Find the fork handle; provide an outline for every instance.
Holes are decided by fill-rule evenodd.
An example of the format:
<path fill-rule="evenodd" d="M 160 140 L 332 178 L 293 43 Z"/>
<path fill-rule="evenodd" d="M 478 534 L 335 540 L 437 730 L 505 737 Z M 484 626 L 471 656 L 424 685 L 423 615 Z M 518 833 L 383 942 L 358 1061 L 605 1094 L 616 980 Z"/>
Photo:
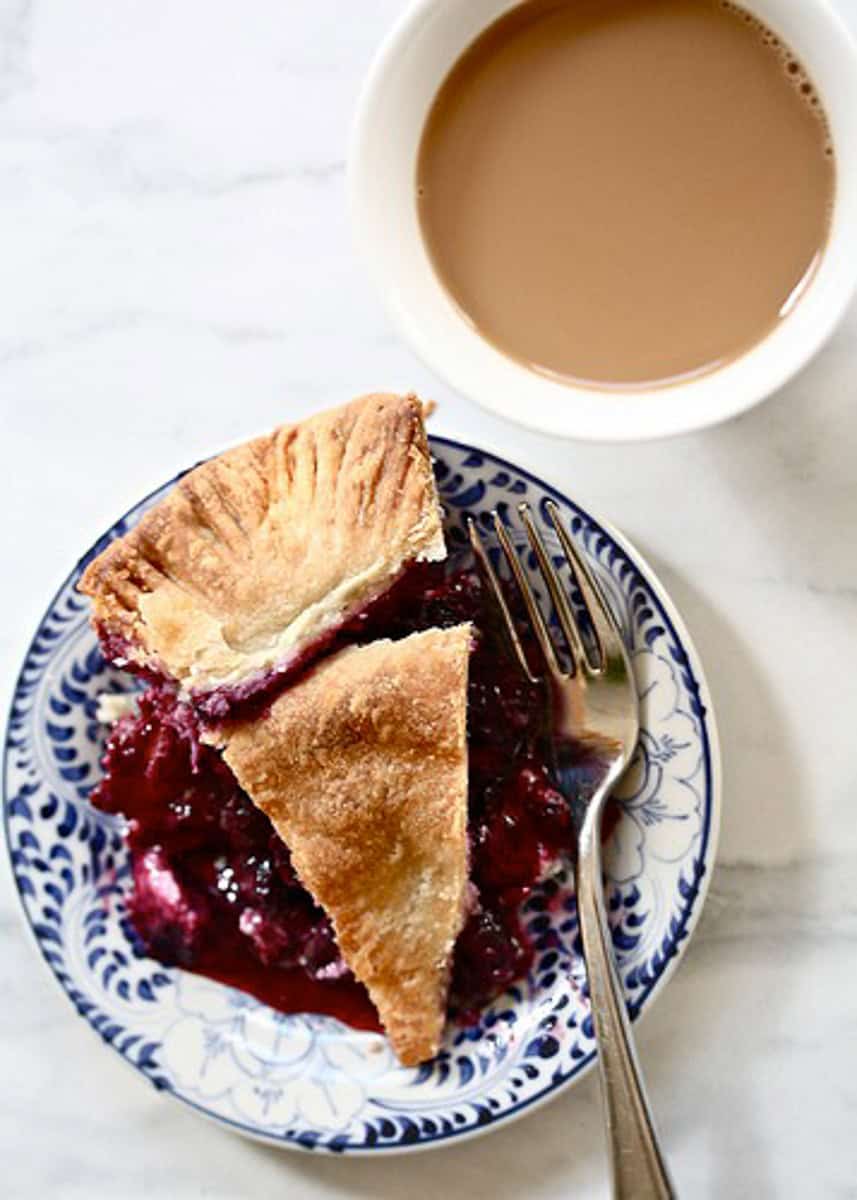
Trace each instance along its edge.
<path fill-rule="evenodd" d="M 585 957 L 606 1119 L 613 1194 L 615 1200 L 675 1200 L 676 1195 L 656 1134 L 633 1042 L 629 1018 L 613 956 L 602 878 L 600 825 L 601 804 L 594 800 L 590 804 L 579 835 L 576 880 L 578 917 Z"/>

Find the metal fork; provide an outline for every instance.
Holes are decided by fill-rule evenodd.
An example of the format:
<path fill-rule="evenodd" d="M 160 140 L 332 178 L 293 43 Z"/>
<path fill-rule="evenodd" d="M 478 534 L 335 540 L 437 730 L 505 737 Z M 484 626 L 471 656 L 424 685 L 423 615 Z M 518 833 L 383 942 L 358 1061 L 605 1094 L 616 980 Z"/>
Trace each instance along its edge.
<path fill-rule="evenodd" d="M 501 614 L 515 658 L 527 678 L 535 684 L 541 677 L 548 686 L 550 724 L 558 782 L 570 803 L 577 840 L 575 876 L 578 917 L 584 951 L 604 1102 L 613 1194 L 619 1200 L 665 1200 L 675 1196 L 643 1084 L 624 998 L 613 958 L 602 877 L 601 824 L 606 801 L 631 760 L 639 735 L 639 704 L 630 662 L 619 627 L 590 569 L 563 526 L 555 503 L 546 503 L 547 514 L 574 575 L 591 628 L 587 646 L 571 604 L 526 502 L 517 508 L 548 589 L 572 667 L 565 671 L 543 614 L 503 522 L 496 512 L 492 514 L 497 539 L 524 601 L 541 658 L 544 676 L 534 674 L 497 576 L 473 520 L 468 522 L 471 545 Z"/>

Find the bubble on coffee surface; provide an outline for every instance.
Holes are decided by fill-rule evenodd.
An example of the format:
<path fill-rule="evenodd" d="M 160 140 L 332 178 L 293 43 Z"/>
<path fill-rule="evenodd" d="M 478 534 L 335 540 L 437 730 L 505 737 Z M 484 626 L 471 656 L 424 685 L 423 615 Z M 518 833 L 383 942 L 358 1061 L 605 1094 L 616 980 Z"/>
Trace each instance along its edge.
<path fill-rule="evenodd" d="M 827 129 L 827 119 L 821 107 L 816 92 L 803 67 L 789 47 L 759 18 L 732 0 L 720 0 L 721 6 L 724 10 L 741 18 L 759 32 L 763 43 L 779 55 L 783 62 L 787 76 L 796 88 L 801 97 L 808 105 L 814 116 L 821 120 Z M 825 156 L 832 157 L 832 150 L 829 145 L 825 147 Z"/>
<path fill-rule="evenodd" d="M 778 37 L 761 19 L 733 0 L 720 0 L 721 9 L 739 18 L 759 32 L 763 43 L 779 55 L 785 68 L 786 75 L 811 113 L 823 125 L 826 135 L 823 152 L 825 158 L 830 159 L 834 158 L 834 149 L 828 119 L 815 88 L 810 80 L 806 71 L 787 44 Z"/>

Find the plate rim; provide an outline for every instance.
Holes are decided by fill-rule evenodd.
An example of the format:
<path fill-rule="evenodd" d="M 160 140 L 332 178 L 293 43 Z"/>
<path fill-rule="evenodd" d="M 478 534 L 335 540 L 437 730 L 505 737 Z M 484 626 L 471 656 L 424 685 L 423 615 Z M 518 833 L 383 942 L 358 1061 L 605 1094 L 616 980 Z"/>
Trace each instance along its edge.
<path fill-rule="evenodd" d="M 722 767 L 721 744 L 712 694 L 699 652 L 678 609 L 651 563 L 618 528 L 569 496 L 559 486 L 512 461 L 489 445 L 474 446 L 470 441 L 429 431 L 429 445 L 436 443 L 460 452 L 486 456 L 547 492 L 586 521 L 604 531 L 640 571 L 677 643 L 687 652 L 694 678 L 706 702 L 700 724 L 709 785 L 702 835 L 704 841 L 703 870 L 698 882 L 696 895 L 685 920 L 681 945 L 638 1001 L 632 1023 L 638 1025 L 661 994 L 683 960 L 706 903 L 719 843 L 722 801 Z M 500 1113 L 490 1123 L 428 1136 L 412 1144 L 352 1144 L 345 1142 L 334 1148 L 324 1141 L 311 1145 L 265 1133 L 251 1126 L 215 1113 L 171 1088 L 157 1089 L 208 1121 L 256 1142 L 284 1150 L 308 1153 L 326 1152 L 348 1157 L 375 1158 L 425 1152 L 477 1138 L 527 1116 L 559 1096 L 590 1073 L 595 1066 L 598 1052 L 596 1048 L 563 1080 L 548 1083 L 544 1089 Z M 110 539 L 111 532 L 133 512 L 206 460 L 201 459 L 153 488 L 115 519 L 79 558 L 57 586 L 26 645 L 23 661 L 12 684 L 5 725 L 0 786 L 6 854 L 21 918 L 40 961 L 63 994 L 69 995 L 48 961 L 32 924 L 11 860 L 7 783 L 9 775 L 9 729 L 31 647 L 44 623 L 72 579 Z M 147 1078 L 134 1063 L 117 1051 L 117 1056 L 138 1077 Z M 99 1033 L 81 1013 L 77 1013 L 95 1036 Z"/>

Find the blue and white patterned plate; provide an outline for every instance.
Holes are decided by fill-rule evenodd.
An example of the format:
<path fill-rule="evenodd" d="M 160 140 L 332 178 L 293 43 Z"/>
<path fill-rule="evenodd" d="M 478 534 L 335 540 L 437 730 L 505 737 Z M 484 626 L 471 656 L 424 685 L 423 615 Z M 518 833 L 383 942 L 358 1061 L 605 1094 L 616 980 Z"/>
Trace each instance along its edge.
<path fill-rule="evenodd" d="M 419 1069 L 401 1069 L 383 1038 L 314 1014 L 282 1016 L 243 993 L 152 961 L 140 949 L 126 915 L 129 872 L 118 823 L 88 807 L 86 797 L 97 777 L 102 730 L 95 719 L 98 695 L 130 688 L 128 680 L 104 663 L 87 623 L 87 606 L 73 589 L 83 567 L 112 538 L 127 530 L 171 484 L 167 484 L 121 519 L 72 571 L 49 608 L 29 649 L 15 690 L 6 739 L 4 812 L 9 849 L 23 908 L 42 956 L 77 1010 L 107 1044 L 154 1086 L 235 1130 L 287 1147 L 376 1154 L 425 1147 L 472 1135 L 518 1115 L 579 1078 L 593 1062 L 595 1050 L 572 888 L 567 874 L 551 880 L 525 903 L 525 923 L 538 948 L 531 974 L 488 1008 L 475 1028 L 450 1028 L 439 1056 Z M 695 651 L 676 613 L 651 571 L 624 541 L 554 489 L 495 456 L 442 438 L 431 439 L 452 547 L 464 544 L 463 525 L 468 514 L 481 521 L 525 498 L 541 515 L 546 498 L 556 500 L 620 617 L 634 662 L 642 705 L 642 736 L 636 762 L 623 788 L 623 812 L 608 851 L 609 907 L 621 976 L 633 1018 L 651 1003 L 680 957 L 698 918 L 715 855 L 719 808 L 719 758 L 708 692 Z"/>

